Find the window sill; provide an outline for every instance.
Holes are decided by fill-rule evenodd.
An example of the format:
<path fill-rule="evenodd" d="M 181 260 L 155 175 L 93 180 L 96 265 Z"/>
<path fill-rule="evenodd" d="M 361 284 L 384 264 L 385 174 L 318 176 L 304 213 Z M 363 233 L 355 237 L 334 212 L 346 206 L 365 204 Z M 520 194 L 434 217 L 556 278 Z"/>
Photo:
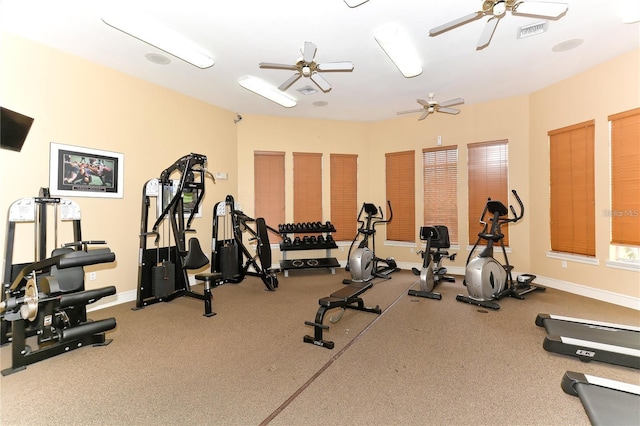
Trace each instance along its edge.
<path fill-rule="evenodd" d="M 605 263 L 606 266 L 610 268 L 617 269 L 632 271 L 636 272 L 640 272 L 640 263 L 634 262 L 628 262 L 612 260 L 607 260 Z"/>
<path fill-rule="evenodd" d="M 556 252 L 547 252 L 546 255 L 549 258 L 561 260 L 566 261 L 591 265 L 599 265 L 599 261 L 597 258 L 593 257 Z"/>

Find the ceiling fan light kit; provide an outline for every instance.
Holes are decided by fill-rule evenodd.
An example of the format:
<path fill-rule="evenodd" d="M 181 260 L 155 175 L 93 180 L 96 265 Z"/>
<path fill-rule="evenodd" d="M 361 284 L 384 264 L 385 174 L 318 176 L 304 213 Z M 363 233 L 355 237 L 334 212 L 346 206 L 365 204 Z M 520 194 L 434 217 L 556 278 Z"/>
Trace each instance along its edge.
<path fill-rule="evenodd" d="M 126 34 L 202 69 L 208 68 L 214 65 L 214 60 L 191 41 L 186 38 L 177 32 L 155 20 L 142 15 L 129 12 L 121 13 L 106 13 L 102 15 L 101 20 L 107 25 Z"/>
<path fill-rule="evenodd" d="M 289 108 L 296 106 L 296 100 L 283 93 L 279 90 L 262 80 L 252 76 L 245 76 L 239 80 L 239 84 L 244 88 L 284 107 Z"/>
<path fill-rule="evenodd" d="M 404 76 L 408 78 L 417 76 L 422 73 L 422 65 L 419 56 L 408 35 L 402 28 L 394 24 L 390 24 L 381 28 L 375 32 L 374 37 L 377 42 Z"/>
<path fill-rule="evenodd" d="M 296 71 L 293 75 L 278 86 L 278 90 L 285 91 L 302 77 L 310 78 L 323 92 L 329 92 L 332 87 L 328 81 L 319 73 L 324 72 L 349 72 L 353 71 L 354 67 L 352 63 L 348 61 L 337 62 L 319 63 L 315 62 L 315 56 L 317 49 L 315 44 L 307 41 L 304 45 L 302 53 L 303 57 L 294 64 L 284 64 L 263 62 L 259 63 L 259 67 L 263 69 L 275 69 Z"/>
<path fill-rule="evenodd" d="M 464 103 L 464 99 L 460 98 L 456 98 L 440 103 L 434 99 L 434 93 L 429 93 L 428 100 L 418 99 L 415 101 L 423 107 L 421 108 L 397 112 L 398 115 L 421 112 L 422 114 L 418 119 L 419 121 L 425 119 L 431 114 L 436 112 L 456 115 L 460 113 L 460 110 L 450 107 Z"/>

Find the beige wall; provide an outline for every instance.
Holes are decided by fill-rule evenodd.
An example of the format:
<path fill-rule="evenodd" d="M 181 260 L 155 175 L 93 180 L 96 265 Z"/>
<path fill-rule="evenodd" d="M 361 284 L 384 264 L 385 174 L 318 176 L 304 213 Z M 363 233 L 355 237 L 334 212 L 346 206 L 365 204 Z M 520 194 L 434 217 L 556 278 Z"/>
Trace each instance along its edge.
<path fill-rule="evenodd" d="M 0 175 L 2 183 L 0 210 L 5 212 L 15 199 L 37 195 L 39 187 L 48 186 L 49 142 L 55 142 L 125 153 L 124 199 L 75 198 L 83 210 L 83 238 L 107 240 L 119 260 L 109 271 L 98 270 L 98 280 L 87 287 L 116 284 L 120 293 L 136 289 L 138 240 L 142 186 L 183 155 L 193 151 L 209 156 L 209 170 L 228 173 L 229 178 L 208 186 L 203 217 L 194 224 L 205 248 L 211 235 L 212 205 L 232 193 L 248 215 L 253 215 L 253 150 L 286 151 L 287 220 L 292 220 L 292 152 L 323 152 L 326 171 L 330 152 L 359 154 L 359 202 L 385 203 L 384 153 L 414 149 L 416 153 L 416 226 L 422 225 L 421 149 L 436 146 L 437 136 L 442 136 L 443 145 L 457 144 L 460 148 L 460 165 L 466 164 L 466 143 L 503 139 L 509 139 L 510 187 L 518 190 L 528 210 L 523 221 L 512 227 L 510 259 L 519 271 L 639 298 L 638 272 L 615 270 L 603 265 L 608 255 L 608 221 L 598 213 L 597 228 L 598 267 L 571 263 L 567 269 L 561 269 L 557 260 L 548 259 L 548 167 L 547 130 L 596 118 L 596 154 L 598 159 L 596 174 L 596 213 L 606 209 L 609 191 L 606 115 L 637 107 L 640 103 L 638 52 L 634 52 L 533 94 L 474 105 L 463 105 L 459 116 L 438 114 L 420 122 L 415 115 L 374 123 L 361 123 L 245 115 L 241 123 L 233 124 L 235 114 L 112 70 L 13 36 L 1 34 L 3 47 L 0 53 L 0 85 L 2 105 L 36 118 L 21 154 L 0 150 Z M 419 264 L 415 245 L 399 247 L 383 245 L 384 233 L 381 229 L 377 246 L 382 257 L 393 256 L 400 262 Z M 460 166 L 458 204 L 461 242 L 467 239 L 466 169 Z M 21 238 L 21 255 L 28 256 L 32 251 L 30 238 Z M 468 248 L 464 244 L 453 267 L 463 268 Z M 324 220 L 329 220 L 329 194 L 326 190 L 323 196 Z M 329 173 L 324 173 L 323 188 L 329 188 Z M 3 253 L 6 228 L 0 227 Z M 337 258 L 344 261 L 346 252 L 336 251 Z"/>
<path fill-rule="evenodd" d="M 204 204 L 204 219 L 194 221 L 195 228 L 207 243 L 211 234 L 211 211 L 215 202 L 236 191 L 238 183 L 235 114 L 112 70 L 7 34 L 2 34 L 0 57 L 0 89 L 3 106 L 33 117 L 34 123 L 21 153 L 0 150 L 1 201 L 0 210 L 5 215 L 11 203 L 20 198 L 37 196 L 40 187 L 48 187 L 49 159 L 49 143 L 53 142 L 124 153 L 124 199 L 75 198 L 82 211 L 83 239 L 105 240 L 116 254 L 117 264 L 108 269 L 98 268 L 96 281 L 87 283 L 88 288 L 114 284 L 120 292 L 135 290 L 137 283 L 137 265 L 143 185 L 147 180 L 158 177 L 162 171 L 183 155 L 194 152 L 206 155 L 212 172 L 223 170 L 229 173 L 229 178 L 207 186 Z M 16 254 L 13 261 L 30 261 L 33 257 L 33 240 L 32 225 L 22 224 L 16 234 Z M 72 241 L 70 227 L 60 228 L 59 244 Z M 4 260 L 6 224 L 0 227 L 0 239 Z"/>
<path fill-rule="evenodd" d="M 536 202 L 530 217 L 532 230 L 530 247 L 532 268 L 545 276 L 594 288 L 632 296 L 638 298 L 640 294 L 640 273 L 608 267 L 604 264 L 609 258 L 610 224 L 605 211 L 610 209 L 609 142 L 609 127 L 607 117 L 612 114 L 640 107 L 640 51 L 635 51 L 598 66 L 586 72 L 531 94 L 530 159 L 531 168 L 534 172 L 529 180 L 531 190 L 535 195 Z M 561 267 L 561 260 L 547 258 L 546 252 L 550 250 L 549 241 L 550 228 L 549 183 L 549 166 L 548 131 L 588 120 L 595 120 L 595 180 L 596 254 L 598 265 L 590 265 L 568 260 L 566 269 Z"/>

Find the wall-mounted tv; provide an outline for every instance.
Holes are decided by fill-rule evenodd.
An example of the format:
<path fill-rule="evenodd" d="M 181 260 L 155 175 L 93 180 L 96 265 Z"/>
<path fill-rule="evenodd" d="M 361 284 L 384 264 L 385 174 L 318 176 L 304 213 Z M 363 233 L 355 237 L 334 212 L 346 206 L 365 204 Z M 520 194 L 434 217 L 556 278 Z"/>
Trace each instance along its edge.
<path fill-rule="evenodd" d="M 0 107 L 0 148 L 16 151 L 20 152 L 28 134 L 34 119 L 3 107 Z"/>

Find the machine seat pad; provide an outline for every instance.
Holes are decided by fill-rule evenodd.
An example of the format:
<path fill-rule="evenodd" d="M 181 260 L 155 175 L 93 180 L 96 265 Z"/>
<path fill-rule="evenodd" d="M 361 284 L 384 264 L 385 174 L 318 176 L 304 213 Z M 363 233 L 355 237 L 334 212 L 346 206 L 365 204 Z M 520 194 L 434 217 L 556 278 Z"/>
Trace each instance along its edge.
<path fill-rule="evenodd" d="M 370 282 L 366 283 L 350 284 L 331 294 L 330 296 L 319 299 L 319 304 L 328 308 L 341 307 L 353 302 L 358 296 L 372 287 L 373 283 Z"/>
<path fill-rule="evenodd" d="M 207 272 L 209 273 L 206 273 L 196 274 L 194 279 L 206 282 L 217 282 L 222 280 L 224 275 L 220 272 Z"/>

